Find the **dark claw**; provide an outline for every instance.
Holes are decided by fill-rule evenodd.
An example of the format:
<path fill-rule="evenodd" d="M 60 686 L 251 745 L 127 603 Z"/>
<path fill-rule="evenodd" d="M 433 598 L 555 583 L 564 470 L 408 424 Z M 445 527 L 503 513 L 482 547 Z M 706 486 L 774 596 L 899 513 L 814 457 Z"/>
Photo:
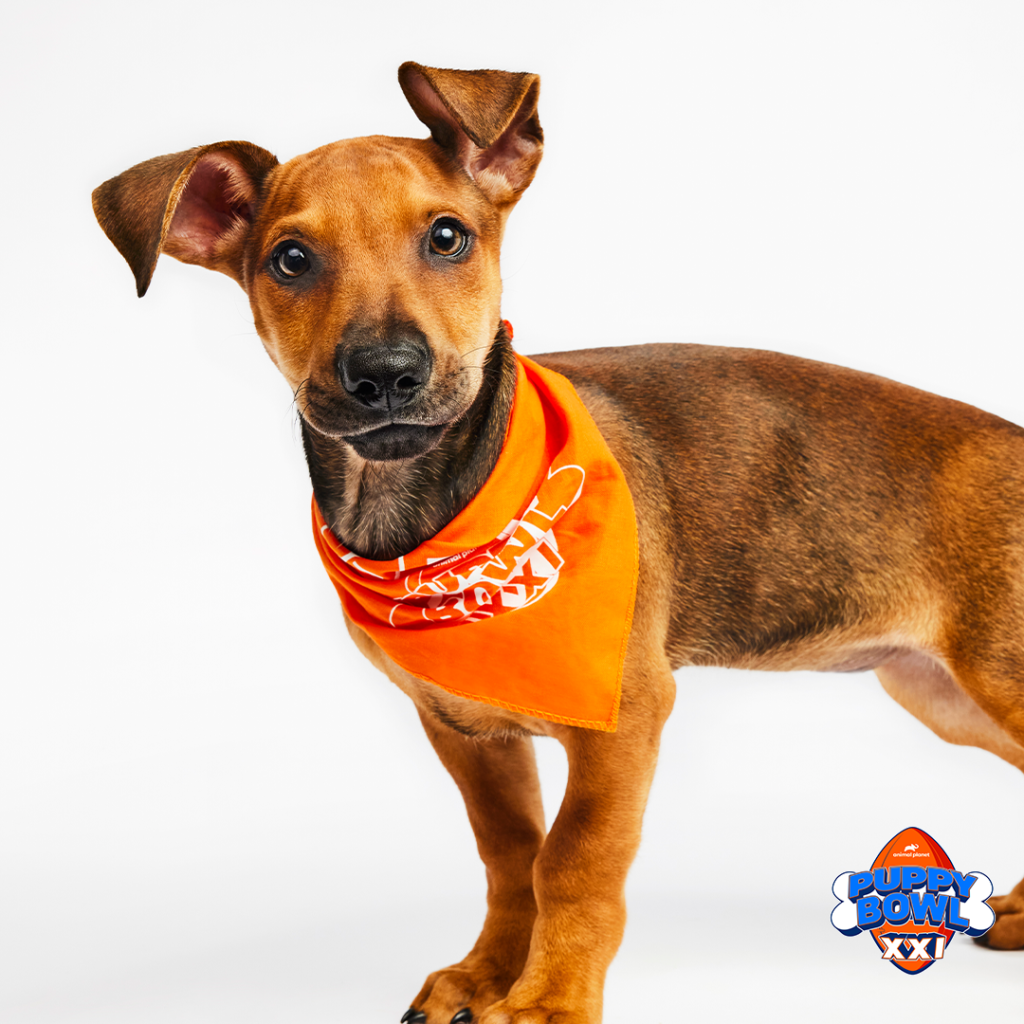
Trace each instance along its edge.
<path fill-rule="evenodd" d="M 468 1008 L 464 1008 L 456 1013 L 451 1020 L 450 1024 L 471 1024 L 473 1018 L 472 1011 Z"/>
<path fill-rule="evenodd" d="M 426 1020 L 426 1013 L 423 1011 L 417 1011 L 413 1008 L 409 1008 L 403 1015 L 399 1024 L 425 1024 Z"/>

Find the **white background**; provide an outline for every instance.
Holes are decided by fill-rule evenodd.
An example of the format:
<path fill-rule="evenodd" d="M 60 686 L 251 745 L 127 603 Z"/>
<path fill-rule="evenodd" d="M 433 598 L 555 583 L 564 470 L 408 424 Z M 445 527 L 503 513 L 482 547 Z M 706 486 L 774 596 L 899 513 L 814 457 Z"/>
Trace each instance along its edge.
<path fill-rule="evenodd" d="M 411 704 L 356 656 L 308 533 L 309 490 L 289 391 L 261 350 L 243 294 L 229 279 L 162 258 L 147 299 L 137 301 L 129 270 L 92 220 L 88 193 L 104 179 L 147 157 L 224 139 L 249 139 L 287 158 L 339 137 L 374 133 L 423 136 L 394 79 L 399 62 L 539 71 L 548 149 L 538 177 L 511 221 L 505 256 L 505 309 L 523 353 L 640 341 L 709 341 L 774 348 L 883 374 L 1023 421 L 1024 313 L 1024 7 L 1015 2 L 560 4 L 182 2 L 164 6 L 101 2 L 22 5 L 4 21 L 4 299 L 2 709 L 0 724 L 0 1020 L 15 1022 L 303 1022 L 397 1021 L 428 971 L 465 953 L 482 916 L 483 876 L 457 794 L 422 738 Z M 870 1015 L 939 1020 L 1005 1015 L 1024 996 L 1024 954 L 995 954 L 958 938 L 945 961 L 913 979 L 882 963 L 869 937 L 843 938 L 829 923 L 834 875 L 867 867 L 890 835 L 911 824 L 931 832 L 962 870 L 985 870 L 1002 893 L 1024 873 L 1024 779 L 989 754 L 945 745 L 884 697 L 874 677 L 685 672 L 630 885 L 631 925 L 608 982 L 606 1021 L 859 1021 Z M 537 745 L 554 810 L 565 761 L 551 741 Z"/>

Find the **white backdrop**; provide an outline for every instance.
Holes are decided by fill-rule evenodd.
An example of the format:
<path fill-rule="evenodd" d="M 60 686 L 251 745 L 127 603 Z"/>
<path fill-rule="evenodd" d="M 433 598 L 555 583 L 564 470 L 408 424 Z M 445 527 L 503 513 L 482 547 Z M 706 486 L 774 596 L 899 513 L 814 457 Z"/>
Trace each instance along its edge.
<path fill-rule="evenodd" d="M 547 156 L 510 225 L 504 261 L 505 309 L 523 353 L 639 341 L 688 340 L 767 347 L 873 371 L 1023 420 L 1024 8 L 1011 2 L 514 4 L 184 2 L 162 8 L 103 1 L 92 4 L 45 2 L 6 16 L 3 288 L 5 328 L 2 717 L 0 722 L 0 1019 L 15 1022 L 396 1022 L 428 971 L 465 953 L 482 916 L 483 878 L 458 796 L 421 735 L 411 704 L 355 655 L 308 533 L 309 488 L 288 389 L 261 350 L 243 294 L 229 279 L 162 259 L 146 301 L 136 300 L 129 270 L 93 222 L 88 193 L 102 180 L 147 157 L 221 139 L 248 138 L 286 158 L 342 136 L 423 133 L 394 81 L 399 62 L 539 71 Z M 943 962 L 913 980 L 881 962 L 870 938 L 843 938 L 829 924 L 835 874 L 865 868 L 894 832 L 914 824 L 934 834 L 961 870 L 985 870 L 1002 893 L 1024 874 L 1024 779 L 989 754 L 945 745 L 884 697 L 874 677 L 684 672 L 630 888 L 631 925 L 609 980 L 606 1020 L 858 1020 L 876 1008 L 943 1021 L 1005 1012 L 1024 996 L 1024 954 L 995 954 L 958 939 Z M 565 768 L 558 747 L 538 744 L 553 813 Z"/>

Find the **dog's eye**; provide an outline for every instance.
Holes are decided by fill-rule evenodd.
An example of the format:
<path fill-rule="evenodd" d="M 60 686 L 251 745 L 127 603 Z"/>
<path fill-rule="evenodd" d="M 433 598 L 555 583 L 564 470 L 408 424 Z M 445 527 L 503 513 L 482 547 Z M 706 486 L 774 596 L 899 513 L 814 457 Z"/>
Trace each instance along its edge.
<path fill-rule="evenodd" d="M 459 255 L 465 250 L 468 242 L 468 232 L 460 223 L 452 218 L 442 218 L 433 225 L 430 231 L 429 242 L 432 252 L 442 256 L 451 257 Z"/>
<path fill-rule="evenodd" d="M 279 246 L 274 252 L 271 258 L 274 269 L 278 271 L 281 276 L 288 278 L 295 278 L 306 272 L 309 268 L 309 260 L 303 249 L 293 242 L 286 242 Z"/>

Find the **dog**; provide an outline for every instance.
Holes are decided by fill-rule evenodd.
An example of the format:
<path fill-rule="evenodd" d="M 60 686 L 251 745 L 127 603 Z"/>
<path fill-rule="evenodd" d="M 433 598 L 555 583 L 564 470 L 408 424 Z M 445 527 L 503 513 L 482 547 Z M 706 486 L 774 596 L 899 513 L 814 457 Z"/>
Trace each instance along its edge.
<path fill-rule="evenodd" d="M 357 648 L 413 699 L 429 739 L 462 793 L 488 879 L 487 915 L 478 942 L 461 962 L 431 973 L 401 1020 L 409 1024 L 593 1024 L 601 1018 L 603 982 L 625 928 L 624 888 L 674 691 L 673 671 L 687 665 L 876 672 L 888 694 L 947 741 L 984 747 L 1024 771 L 1024 429 L 979 410 L 865 373 L 769 352 L 693 345 L 642 345 L 517 359 L 501 309 L 500 246 L 506 218 L 538 170 L 543 146 L 536 74 L 432 69 L 410 62 L 398 69 L 401 89 L 431 137 L 420 140 L 376 136 L 337 142 L 280 165 L 270 152 L 247 142 L 222 142 L 146 161 L 101 185 L 93 195 L 95 214 L 146 293 L 160 252 L 230 275 L 245 289 L 265 349 L 294 392 L 314 494 L 318 542 Z M 492 530 L 458 593 L 463 621 L 417 632 L 375 620 L 355 591 L 384 585 L 372 566 L 398 566 L 385 583 L 409 587 L 403 561 L 442 538 L 475 536 L 474 509 L 498 479 L 519 492 L 511 526 L 556 547 L 546 578 L 501 616 L 480 610 L 513 588 L 503 554 L 516 536 Z M 561 466 L 537 475 L 546 430 L 508 456 L 527 397 L 548 384 L 563 394 L 582 430 L 594 427 L 619 512 L 592 511 L 593 530 L 568 546 L 555 520 L 583 494 L 539 500 Z M 571 590 L 569 567 L 597 550 L 621 553 L 607 596 L 615 615 L 594 627 L 579 607 L 559 623 L 557 601 Z M 398 597 L 374 590 L 367 600 L 441 619 L 453 610 L 445 550 L 420 565 L 417 587 Z M 569 780 L 559 817 L 546 835 L 532 744 L 534 735 L 554 736 L 568 752 Z M 1024 948 L 1024 881 L 990 903 L 997 916 L 985 944 L 998 949 Z M 590 719 L 546 702 L 566 664 L 578 700 L 601 699 Z M 506 636 L 489 656 L 487 638 L 519 620 L 552 632 L 543 651 Z M 608 634 L 607 680 L 591 685 L 587 650 Z M 434 667 L 482 679 L 476 693 L 448 681 Z M 443 646 L 417 664 L 413 634 Z M 505 699 L 506 675 L 529 691 Z"/>

